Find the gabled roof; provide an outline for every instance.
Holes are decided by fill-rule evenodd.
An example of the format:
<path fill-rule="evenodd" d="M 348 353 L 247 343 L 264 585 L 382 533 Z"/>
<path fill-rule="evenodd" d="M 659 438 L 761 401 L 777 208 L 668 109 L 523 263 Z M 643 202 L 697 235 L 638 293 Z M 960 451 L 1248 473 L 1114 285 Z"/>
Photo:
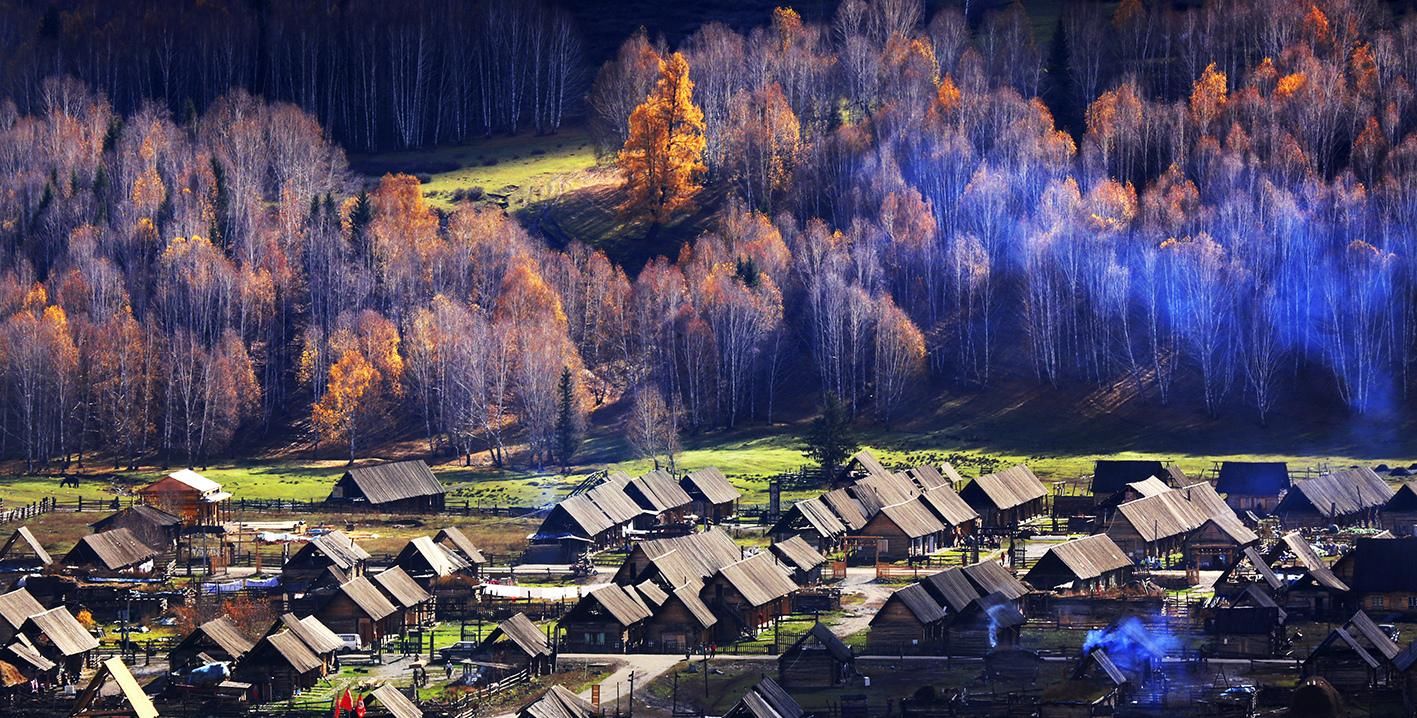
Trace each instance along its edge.
<path fill-rule="evenodd" d="M 1118 668 L 1104 648 L 1096 648 L 1084 658 L 1084 663 L 1091 661 L 1100 668 L 1105 676 L 1115 685 L 1124 685 L 1128 680 L 1124 673 Z"/>
<path fill-rule="evenodd" d="M 946 487 L 953 488 L 951 480 L 945 477 L 939 468 L 928 464 L 907 469 L 903 472 L 919 491 L 925 491 L 940 487 Z"/>
<path fill-rule="evenodd" d="M 1242 606 L 1248 603 L 1261 608 L 1271 608 L 1276 610 L 1276 617 L 1280 623 L 1286 622 L 1288 614 L 1257 582 L 1249 582 L 1242 591 L 1231 600 L 1231 606 Z"/>
<path fill-rule="evenodd" d="M 1210 517 L 1217 527 L 1239 545 L 1246 546 L 1256 543 L 1260 537 L 1244 524 L 1209 482 L 1201 481 L 1177 489 L 1194 505 Z"/>
<path fill-rule="evenodd" d="M 392 685 L 388 684 L 383 684 L 374 689 L 370 694 L 372 698 L 395 718 L 423 718 L 425 712 L 416 705 L 413 701 Z"/>
<path fill-rule="evenodd" d="M 999 628 L 1012 628 L 1020 626 L 1026 623 L 1026 618 L 1006 595 L 996 591 L 980 597 L 974 604 L 977 609 L 987 616 L 988 620 Z"/>
<path fill-rule="evenodd" d="M 104 568 L 115 571 L 137 566 L 157 556 L 158 552 L 141 541 L 127 528 L 118 528 L 109 531 L 83 536 L 76 547 L 66 556 L 65 563 L 73 563 L 77 560 L 82 562 L 83 548 L 87 548 Z"/>
<path fill-rule="evenodd" d="M 11 550 L 17 543 L 27 546 L 40 562 L 45 565 L 53 564 L 53 560 L 33 534 L 27 527 L 21 526 L 15 530 L 0 548 L 0 560 L 7 559 Z"/>
<path fill-rule="evenodd" d="M 799 536 L 792 536 L 786 540 L 774 543 L 769 549 L 783 561 L 797 570 L 809 571 L 825 563 L 826 559 Z"/>
<path fill-rule="evenodd" d="M 17 634 L 15 641 L 5 648 L 15 659 L 29 666 L 33 669 L 42 672 L 47 672 L 56 668 L 56 664 L 41 654 L 31 641 L 22 634 Z"/>
<path fill-rule="evenodd" d="M 1294 554 L 1297 561 L 1319 585 L 1336 591 L 1345 592 L 1351 590 L 1348 586 L 1334 575 L 1330 567 L 1314 552 L 1313 548 L 1302 536 L 1299 532 L 1295 531 L 1282 536 L 1282 541 L 1290 552 Z"/>
<path fill-rule="evenodd" d="M 351 468 L 343 475 L 352 481 L 370 504 L 375 505 L 419 497 L 443 495 L 446 490 L 423 460 L 408 460 Z"/>
<path fill-rule="evenodd" d="M 1118 513 L 1115 519 L 1125 521 L 1148 543 L 1189 533 L 1203 525 L 1209 517 L 1191 503 L 1179 491 L 1169 490 L 1164 493 L 1123 503 L 1118 506 Z"/>
<path fill-rule="evenodd" d="M 651 617 L 651 612 L 633 588 L 620 586 L 615 584 L 603 584 L 589 590 L 581 600 L 594 602 L 601 606 L 622 625 L 629 626 Z"/>
<path fill-rule="evenodd" d="M 948 616 L 945 610 L 933 595 L 922 583 L 912 583 L 897 590 L 891 594 L 885 603 L 899 602 L 922 624 L 930 624 L 945 620 Z M 884 614 L 884 605 L 872 619 L 871 623 Z"/>
<path fill-rule="evenodd" d="M 1127 487 L 1137 493 L 1139 497 L 1145 497 L 1154 496 L 1171 490 L 1170 486 L 1160 479 L 1153 476 L 1141 481 L 1129 483 Z"/>
<path fill-rule="evenodd" d="M 980 518 L 977 512 L 971 507 L 950 486 L 940 486 L 921 492 L 921 501 L 938 517 L 949 526 L 958 526 L 976 521 Z"/>
<path fill-rule="evenodd" d="M 661 469 L 650 472 L 631 481 L 624 489 L 641 507 L 656 513 L 662 513 L 691 504 L 692 499 L 673 476 Z"/>
<path fill-rule="evenodd" d="M 1237 559 L 1237 564 L 1242 561 L 1249 562 L 1256 572 L 1272 590 L 1276 590 L 1283 586 L 1284 582 L 1274 571 L 1268 563 L 1252 545 L 1242 549 L 1241 555 Z"/>
<path fill-rule="evenodd" d="M 1343 627 L 1356 638 L 1361 638 L 1384 660 L 1391 661 L 1399 654 L 1400 648 L 1364 611 L 1358 610 Z"/>
<path fill-rule="evenodd" d="M 952 612 L 957 613 L 962 612 L 981 595 L 959 567 L 952 567 L 927 577 L 920 582 L 934 598 L 939 605 L 946 607 Z"/>
<path fill-rule="evenodd" d="M 1292 486 L 1275 509 L 1275 513 L 1280 514 L 1289 512 L 1316 513 L 1323 517 L 1332 519 L 1355 514 L 1382 507 L 1394 496 L 1393 490 L 1371 469 L 1365 467 L 1344 470 L 1296 482 Z"/>
<path fill-rule="evenodd" d="M 798 586 L 774 560 L 768 553 L 760 553 L 723 567 L 718 574 L 741 595 L 751 605 L 757 607 L 789 595 L 797 590 Z"/>
<path fill-rule="evenodd" d="M 667 596 L 666 601 L 673 599 L 680 602 L 702 628 L 706 629 L 716 624 L 718 619 L 711 609 L 705 604 L 699 594 L 700 587 L 696 585 L 687 585 L 676 588 Z"/>
<path fill-rule="evenodd" d="M 416 607 L 432 600 L 433 597 L 416 582 L 399 566 L 392 566 L 374 575 L 374 582 L 398 605 L 407 609 Z"/>
<path fill-rule="evenodd" d="M 381 620 L 393 614 L 398 610 L 380 591 L 371 581 L 361 576 L 349 580 L 339 586 L 339 593 L 345 595 L 355 604 L 371 619 L 376 621 Z"/>
<path fill-rule="evenodd" d="M 795 641 L 781 656 L 785 657 L 799 649 L 810 641 L 822 646 L 835 660 L 843 662 L 851 662 L 854 657 L 850 648 L 823 623 L 814 623 L 812 627 Z M 780 657 L 780 661 L 785 659 Z"/>
<path fill-rule="evenodd" d="M 1384 512 L 1417 512 L 1417 483 L 1409 481 L 1401 484 L 1384 507 Z"/>
<path fill-rule="evenodd" d="M 167 480 L 172 480 L 202 495 L 213 494 L 221 491 L 221 485 L 189 469 L 181 469 L 171 473 L 159 480 L 140 490 L 140 493 Z"/>
<path fill-rule="evenodd" d="M 545 523 L 551 523 L 557 513 L 563 513 L 580 531 L 580 535 L 588 538 L 596 536 L 623 522 L 618 522 L 610 517 L 586 494 L 579 494 L 563 500 L 553 508 Z"/>
<path fill-rule="evenodd" d="M 470 568 L 471 564 L 458 553 L 436 542 L 428 536 L 420 536 L 411 539 L 400 553 L 396 560 L 401 563 L 413 555 L 419 555 L 437 577 L 446 577 Z"/>
<path fill-rule="evenodd" d="M 1154 460 L 1130 460 L 1102 459 L 1095 462 L 1091 488 L 1093 496 L 1107 496 L 1122 490 L 1129 484 L 1142 481 L 1149 477 L 1161 477 L 1165 475 L 1165 468 L 1162 462 Z"/>
<path fill-rule="evenodd" d="M 609 483 L 602 483 L 584 493 L 615 525 L 627 523 L 639 516 L 648 513 L 655 513 L 641 507 L 625 493 L 625 486 Z"/>
<path fill-rule="evenodd" d="M 1291 485 L 1285 462 L 1256 462 L 1224 461 L 1221 466 L 1216 487 L 1217 491 L 1229 495 L 1262 496 L 1276 497 Z"/>
<path fill-rule="evenodd" d="M 184 643 L 198 635 L 203 635 L 217 645 L 229 656 L 234 659 L 244 655 L 254 647 L 255 642 L 244 635 L 241 630 L 229 616 L 223 615 L 197 627 Z"/>
<path fill-rule="evenodd" d="M 325 556 L 337 567 L 344 570 L 348 570 L 371 557 L 369 553 L 353 541 L 351 537 L 340 531 L 332 531 L 326 534 L 316 537 L 307 544 L 311 550 Z"/>
<path fill-rule="evenodd" d="M 123 509 L 90 524 L 89 527 L 99 530 L 121 518 L 135 517 L 141 520 L 156 526 L 165 527 L 179 526 L 182 520 L 177 516 L 157 508 L 143 504 L 137 504 L 130 507 Z"/>
<path fill-rule="evenodd" d="M 734 487 L 720 470 L 714 467 L 709 467 L 690 472 L 681 479 L 681 486 L 692 496 L 700 497 L 712 504 L 720 504 L 729 502 L 739 499 L 742 495 L 740 491 Z"/>
<path fill-rule="evenodd" d="M 825 538 L 833 538 L 847 533 L 848 528 L 820 497 L 815 497 L 795 502 L 772 529 L 773 533 L 787 529 L 791 522 L 791 515 L 794 513 L 801 516 L 812 528 L 819 535 Z"/>
<path fill-rule="evenodd" d="M 874 517 L 883 507 L 908 501 L 918 496 L 918 490 L 910 480 L 899 474 L 870 475 L 847 487 L 847 491 L 859 502 L 867 516 Z"/>
<path fill-rule="evenodd" d="M 18 629 L 31 616 L 42 612 L 46 609 L 24 588 L 19 588 L 10 592 L 0 595 L 0 619 L 14 629 Z"/>
<path fill-rule="evenodd" d="M 884 517 L 897 527 L 908 537 L 913 539 L 920 538 L 945 531 L 945 527 L 936 516 L 917 499 L 910 499 L 900 503 L 882 507 L 877 517 Z"/>
<path fill-rule="evenodd" d="M 31 626 L 49 640 L 51 644 L 65 656 L 79 655 L 98 648 L 100 644 L 64 606 L 58 607 L 31 615 L 24 624 L 25 628 Z"/>
<path fill-rule="evenodd" d="M 631 552 L 641 552 L 671 587 L 677 587 L 691 581 L 699 582 L 713 575 L 722 567 L 742 559 L 741 550 L 725 530 L 715 527 L 707 531 L 688 534 L 683 536 L 639 541 Z"/>
<path fill-rule="evenodd" d="M 981 594 L 1000 593 L 1012 602 L 1028 594 L 1029 588 L 998 561 L 987 559 L 964 567 L 962 570 L 969 581 Z"/>
<path fill-rule="evenodd" d="M 870 518 L 860 503 L 843 489 L 838 489 L 824 493 L 819 497 L 850 531 L 856 531 L 864 527 Z"/>
<path fill-rule="evenodd" d="M 483 647 L 489 647 L 495 643 L 499 637 L 504 637 L 529 657 L 550 656 L 553 652 L 542 632 L 524 613 L 518 612 L 500 623 L 483 641 Z"/>
<path fill-rule="evenodd" d="M 972 487 L 983 494 L 996 509 L 1003 510 L 1011 509 L 1046 496 L 1047 490 L 1029 468 L 1024 465 L 1018 465 L 1003 471 L 978 477 L 966 488 L 967 492 Z"/>
<path fill-rule="evenodd" d="M 591 718 L 595 712 L 594 707 L 586 700 L 560 685 L 554 685 L 534 701 L 521 709 L 517 715 L 527 718 Z"/>
<path fill-rule="evenodd" d="M 486 563 L 486 559 L 472 540 L 456 527 L 444 527 L 433 538 L 434 542 L 445 545 L 450 544 L 452 548 L 471 564 L 476 565 Z"/>
<path fill-rule="evenodd" d="M 101 693 L 102 687 L 108 678 L 112 678 L 119 689 L 119 693 L 127 704 L 134 718 L 157 718 L 159 714 L 151 701 L 120 657 L 115 656 L 104 660 L 100 667 L 84 690 L 76 700 L 73 709 L 74 715 L 83 715 L 88 713 L 94 699 Z"/>
<path fill-rule="evenodd" d="M 276 625 L 282 626 L 294 634 L 315 654 L 324 654 L 336 652 L 342 648 L 343 644 L 336 634 L 327 627 L 314 616 L 307 616 L 303 618 L 297 618 L 292 612 L 281 615 Z"/>
<path fill-rule="evenodd" d="M 1352 563 L 1352 570 L 1349 574 L 1353 590 L 1364 593 L 1417 592 L 1417 538 L 1406 537 L 1389 539 L 1361 538 L 1356 541 L 1353 550 L 1342 559 Z"/>
<path fill-rule="evenodd" d="M 1098 534 L 1068 541 L 1050 547 L 1046 552 L 1054 556 L 1079 579 L 1087 580 L 1099 577 L 1109 572 L 1132 566 L 1132 561 L 1122 551 L 1110 537 L 1105 534 Z"/>
<path fill-rule="evenodd" d="M 886 469 L 879 461 L 869 449 L 863 449 L 851 457 L 847 463 L 848 468 L 854 464 L 860 465 L 863 470 L 869 475 L 889 475 L 891 472 Z"/>
<path fill-rule="evenodd" d="M 769 677 L 765 676 L 741 698 L 725 715 L 731 718 L 800 718 L 805 714 L 800 705 L 779 685 Z"/>
<path fill-rule="evenodd" d="M 321 667 L 322 662 L 296 634 L 289 630 L 280 630 L 265 637 L 264 641 L 298 673 L 303 674 L 313 671 Z"/>
<path fill-rule="evenodd" d="M 1370 669 L 1376 669 L 1380 667 L 1381 663 L 1359 643 L 1352 635 L 1342 628 L 1336 628 L 1315 647 L 1306 661 L 1311 660 L 1317 655 L 1329 649 L 1331 645 L 1337 642 L 1350 650 Z"/>

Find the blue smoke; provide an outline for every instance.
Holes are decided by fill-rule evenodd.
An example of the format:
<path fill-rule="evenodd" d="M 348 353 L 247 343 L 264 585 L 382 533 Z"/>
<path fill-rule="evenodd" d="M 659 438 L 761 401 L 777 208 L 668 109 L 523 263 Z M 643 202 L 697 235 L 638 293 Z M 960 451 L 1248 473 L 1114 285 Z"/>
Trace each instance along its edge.
<path fill-rule="evenodd" d="M 1129 675 L 1145 674 L 1153 666 L 1159 665 L 1165 656 L 1179 648 L 1179 641 L 1163 629 L 1154 631 L 1149 629 L 1135 616 L 1126 616 L 1107 628 L 1089 631 L 1083 646 L 1084 655 L 1101 648 L 1117 667 Z"/>

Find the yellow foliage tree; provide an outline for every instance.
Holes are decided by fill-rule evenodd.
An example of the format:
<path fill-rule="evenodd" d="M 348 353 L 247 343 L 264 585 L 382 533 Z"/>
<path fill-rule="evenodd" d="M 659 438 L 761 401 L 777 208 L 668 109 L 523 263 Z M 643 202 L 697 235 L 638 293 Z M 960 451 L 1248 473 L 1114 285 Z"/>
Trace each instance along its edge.
<path fill-rule="evenodd" d="M 330 367 L 325 395 L 312 407 L 312 420 L 321 437 L 333 442 L 344 440 L 348 442 L 350 463 L 354 461 L 360 420 L 365 413 L 380 379 L 379 371 L 358 351 L 352 349 L 344 352 L 336 363 Z"/>
<path fill-rule="evenodd" d="M 617 161 L 625 176 L 629 194 L 622 209 L 632 212 L 647 212 L 657 224 L 678 211 L 691 207 L 702 186 L 701 181 L 707 169 L 703 157 L 706 146 L 704 114 L 694 102 L 688 63 L 681 53 L 677 52 L 659 62 L 659 78 L 653 90 L 630 115 L 628 136 Z"/>

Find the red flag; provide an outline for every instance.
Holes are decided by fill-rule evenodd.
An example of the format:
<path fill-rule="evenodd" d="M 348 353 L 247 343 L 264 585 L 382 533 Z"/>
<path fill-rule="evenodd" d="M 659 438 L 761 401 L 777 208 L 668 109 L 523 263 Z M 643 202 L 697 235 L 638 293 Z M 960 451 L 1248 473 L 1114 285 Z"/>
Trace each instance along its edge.
<path fill-rule="evenodd" d="M 353 698 L 348 689 L 346 689 L 336 702 L 334 709 L 334 718 L 339 718 L 342 710 L 352 710 L 355 704 Z"/>
<path fill-rule="evenodd" d="M 353 712 L 356 718 L 365 718 L 366 710 L 364 697 L 360 697 L 354 705 L 353 708 Z"/>

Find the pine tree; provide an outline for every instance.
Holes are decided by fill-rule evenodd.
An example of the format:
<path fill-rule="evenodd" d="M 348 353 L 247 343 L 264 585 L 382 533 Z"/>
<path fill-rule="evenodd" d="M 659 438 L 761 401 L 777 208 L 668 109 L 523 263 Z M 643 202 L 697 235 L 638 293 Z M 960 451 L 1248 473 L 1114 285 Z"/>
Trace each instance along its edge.
<path fill-rule="evenodd" d="M 849 457 L 856 452 L 859 446 L 859 438 L 851 425 L 851 419 L 841 402 L 835 394 L 828 394 L 823 403 L 821 414 L 812 422 L 803 438 L 803 453 L 818 463 L 823 479 L 829 484 L 834 482 L 841 468 Z"/>
<path fill-rule="evenodd" d="M 555 428 L 557 456 L 561 465 L 563 474 L 568 471 L 571 459 L 577 451 L 582 440 L 577 413 L 575 407 L 575 391 L 573 375 L 568 367 L 563 369 L 558 388 L 558 409 Z"/>

